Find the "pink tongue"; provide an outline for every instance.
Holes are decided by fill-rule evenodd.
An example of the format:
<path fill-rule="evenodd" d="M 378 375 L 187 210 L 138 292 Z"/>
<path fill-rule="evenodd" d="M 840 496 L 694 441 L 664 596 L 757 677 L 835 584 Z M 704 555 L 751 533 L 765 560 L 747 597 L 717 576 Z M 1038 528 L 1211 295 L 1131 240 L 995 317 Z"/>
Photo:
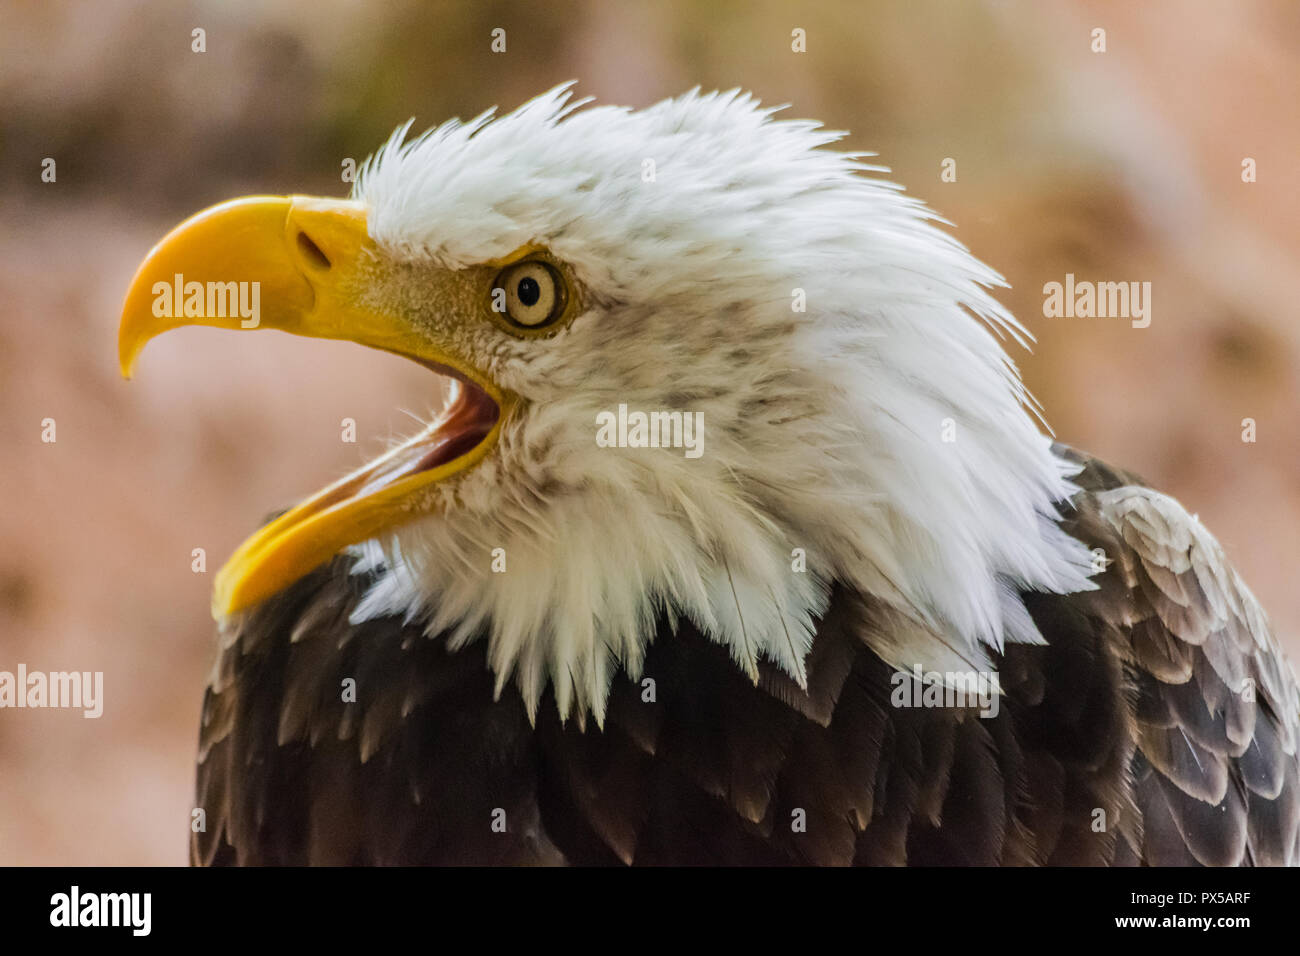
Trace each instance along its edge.
<path fill-rule="evenodd" d="M 402 478 L 438 467 L 466 454 L 485 439 L 495 424 L 499 414 L 498 406 L 480 389 L 464 384 L 435 432 L 423 439 L 404 448 L 400 456 L 390 460 L 383 469 L 370 473 L 361 487 L 349 491 L 352 497 L 363 497 Z"/>
<path fill-rule="evenodd" d="M 426 446 L 427 450 L 410 473 L 417 473 L 435 468 L 469 452 L 486 438 L 497 420 L 499 411 L 495 403 L 482 390 L 464 384 L 454 404 L 448 411 L 445 419 Z"/>
<path fill-rule="evenodd" d="M 440 432 L 438 438 L 410 472 L 412 474 L 430 470 L 455 459 L 469 452 L 484 439 L 490 430 L 490 425 L 485 428 L 444 435 Z"/>

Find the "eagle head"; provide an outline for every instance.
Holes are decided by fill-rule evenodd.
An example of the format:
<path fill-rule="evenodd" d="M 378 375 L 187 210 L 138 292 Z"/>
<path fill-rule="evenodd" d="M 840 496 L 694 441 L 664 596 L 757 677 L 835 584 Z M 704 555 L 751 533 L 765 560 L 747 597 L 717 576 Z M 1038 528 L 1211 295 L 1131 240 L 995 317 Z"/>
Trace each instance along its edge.
<path fill-rule="evenodd" d="M 561 714 L 602 719 L 610 681 L 619 668 L 638 679 L 647 645 L 665 623 L 686 619 L 723 646 L 756 682 L 764 659 L 802 685 L 817 620 L 837 584 L 894 619 L 888 635 L 863 633 L 896 666 L 978 663 L 1005 642 L 1041 640 L 1018 595 L 1029 588 L 1062 592 L 1088 588 L 1089 556 L 1056 525 L 1071 474 L 1026 412 L 1028 397 L 995 335 L 1026 336 L 987 290 L 1002 280 L 935 225 L 936 217 L 853 154 L 827 148 L 842 136 L 810 121 L 782 120 L 742 93 L 689 93 L 638 111 L 573 101 L 566 84 L 505 115 L 449 122 L 411 140 L 407 123 L 362 168 L 350 200 L 261 196 L 225 202 L 182 223 L 148 254 L 126 297 L 118 347 L 125 375 L 150 337 L 185 324 L 345 339 L 404 356 L 442 376 L 445 402 L 427 427 L 265 526 L 240 547 L 216 579 L 214 613 L 240 615 L 345 549 L 372 583 L 351 614 L 353 620 L 398 613 L 453 646 L 484 639 L 499 691 L 513 678 L 532 715 L 549 685 Z"/>

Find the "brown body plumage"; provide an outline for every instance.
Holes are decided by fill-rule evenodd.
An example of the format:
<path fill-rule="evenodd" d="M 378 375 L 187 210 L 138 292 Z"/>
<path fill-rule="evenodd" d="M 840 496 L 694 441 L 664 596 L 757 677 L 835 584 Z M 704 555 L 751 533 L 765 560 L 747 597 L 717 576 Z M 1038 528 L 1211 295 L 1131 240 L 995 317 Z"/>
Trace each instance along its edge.
<path fill-rule="evenodd" d="M 996 718 L 981 719 L 971 710 L 892 707 L 890 668 L 863 637 L 889 621 L 874 601 L 838 586 L 818 626 L 804 691 L 778 669 L 764 665 L 756 687 L 721 648 L 686 622 L 661 626 L 644 664 L 655 699 L 621 673 L 615 679 L 603 729 L 562 722 L 548 699 L 533 726 L 512 683 L 495 699 L 483 640 L 457 650 L 394 617 L 349 625 L 348 615 L 368 583 L 341 558 L 227 625 L 203 712 L 197 805 L 206 809 L 208 826 L 192 840 L 192 860 L 200 864 L 402 863 L 741 864 L 1280 864 L 1300 860 L 1300 785 L 1296 752 L 1298 711 L 1295 680 L 1232 590 L 1236 578 L 1206 579 L 1197 547 L 1179 549 L 1186 535 L 1143 508 L 1139 481 L 1061 448 L 1085 467 L 1063 528 L 1108 559 L 1096 592 L 1026 595 L 1026 604 L 1047 645 L 1009 644 L 998 662 L 1004 698 Z M 1117 522 L 1113 502 L 1127 488 L 1137 498 Z M 345 678 L 356 679 L 356 703 L 340 700 Z M 801 809 L 807 830 L 791 826 Z"/>

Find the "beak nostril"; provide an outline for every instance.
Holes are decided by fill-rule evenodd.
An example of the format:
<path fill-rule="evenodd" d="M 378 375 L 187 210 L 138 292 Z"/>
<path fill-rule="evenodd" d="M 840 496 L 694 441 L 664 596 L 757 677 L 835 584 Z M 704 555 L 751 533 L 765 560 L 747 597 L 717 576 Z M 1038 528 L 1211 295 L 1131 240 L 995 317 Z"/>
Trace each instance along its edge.
<path fill-rule="evenodd" d="M 322 269 L 328 269 L 332 266 L 329 259 L 315 242 L 304 232 L 300 231 L 297 236 L 297 243 L 301 252 L 312 266 Z"/>

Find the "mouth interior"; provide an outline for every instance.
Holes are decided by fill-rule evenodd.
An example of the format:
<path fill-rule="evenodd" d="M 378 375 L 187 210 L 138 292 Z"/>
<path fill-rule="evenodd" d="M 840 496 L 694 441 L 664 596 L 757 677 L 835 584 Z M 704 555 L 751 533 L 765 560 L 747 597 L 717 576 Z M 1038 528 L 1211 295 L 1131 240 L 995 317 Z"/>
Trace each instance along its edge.
<path fill-rule="evenodd" d="M 448 402 L 438 417 L 427 429 L 383 457 L 366 477 L 363 485 L 352 492 L 352 497 L 362 497 L 399 479 L 437 468 L 470 453 L 488 437 L 500 415 L 499 407 L 486 391 L 465 377 L 448 369 L 436 368 L 437 373 L 451 378 L 451 389 Z"/>
<path fill-rule="evenodd" d="M 484 390 L 466 379 L 453 378 L 451 397 L 439 420 L 423 438 L 427 443 L 424 453 L 411 473 L 416 473 L 432 469 L 467 454 L 484 441 L 498 419 L 500 409 Z"/>

